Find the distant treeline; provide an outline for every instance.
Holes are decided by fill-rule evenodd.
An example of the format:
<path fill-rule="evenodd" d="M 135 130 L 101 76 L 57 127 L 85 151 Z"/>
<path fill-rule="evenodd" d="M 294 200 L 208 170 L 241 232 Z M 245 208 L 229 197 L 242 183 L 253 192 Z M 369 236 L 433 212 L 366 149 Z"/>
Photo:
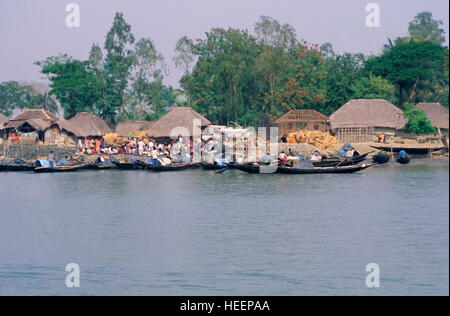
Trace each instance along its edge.
<path fill-rule="evenodd" d="M 129 119 L 154 120 L 164 114 L 167 108 L 176 105 L 190 106 L 217 124 L 265 125 L 291 109 L 315 109 L 328 115 L 353 98 L 383 98 L 402 108 L 405 103 L 439 102 L 448 107 L 449 73 L 448 62 L 449 52 L 448 47 L 444 47 L 445 38 L 441 21 L 434 20 L 430 12 L 421 12 L 410 22 L 408 36 L 387 41 L 378 57 L 347 53 L 337 54 L 330 43 L 319 45 L 298 39 L 296 31 L 290 24 L 282 24 L 269 17 L 262 16 L 255 25 L 253 34 L 246 30 L 215 28 L 206 33 L 206 38 L 194 40 L 184 37 L 176 43 L 174 63 L 185 72 L 180 82 L 182 89 L 176 90 L 162 84 L 167 68 L 163 58 L 150 38 L 136 40 L 122 14 L 117 13 L 102 49 L 98 44 L 93 44 L 88 61 L 80 61 L 66 55 L 51 57 L 36 63 L 51 82 L 50 95 L 56 96 L 64 110 L 65 117 L 69 118 L 82 111 L 91 112 L 100 116 L 112 124 Z M 9 115 L 14 108 L 20 108 L 28 104 L 54 111 L 55 107 L 48 95 L 35 96 L 36 100 L 30 101 L 30 91 L 14 82 L 7 82 L 0 85 L 0 111 Z"/>

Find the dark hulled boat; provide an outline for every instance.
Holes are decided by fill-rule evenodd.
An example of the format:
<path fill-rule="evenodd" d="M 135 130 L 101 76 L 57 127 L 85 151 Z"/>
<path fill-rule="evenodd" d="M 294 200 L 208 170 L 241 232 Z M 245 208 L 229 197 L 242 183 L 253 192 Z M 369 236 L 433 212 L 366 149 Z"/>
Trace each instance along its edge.
<path fill-rule="evenodd" d="M 164 166 L 162 165 L 157 165 L 151 164 L 144 162 L 140 162 L 136 163 L 138 164 L 145 170 L 159 172 L 181 171 L 185 170 L 194 169 L 201 167 L 201 163 L 173 163 L 169 165 Z"/>
<path fill-rule="evenodd" d="M 142 169 L 142 168 L 139 164 L 131 162 L 126 162 L 112 161 L 112 162 L 117 169 L 126 170 L 135 170 Z"/>
<path fill-rule="evenodd" d="M 34 171 L 34 167 L 32 163 L 29 163 L 21 159 L 17 159 L 11 163 L 7 163 L 5 164 L 1 163 L 0 166 L 0 171 L 20 172 L 30 171 Z"/>
<path fill-rule="evenodd" d="M 370 146 L 372 147 L 382 151 L 388 152 L 392 152 L 397 153 L 401 151 L 405 151 L 407 154 L 414 155 L 425 155 L 430 153 L 444 149 L 444 147 L 433 147 L 429 148 L 423 147 L 399 147 L 379 146 Z"/>
<path fill-rule="evenodd" d="M 367 169 L 375 164 L 359 164 L 357 165 L 344 166 L 336 167 L 313 167 L 312 169 L 308 169 L 291 167 L 278 167 L 278 173 L 287 174 L 338 174 L 355 173 Z"/>
<path fill-rule="evenodd" d="M 212 164 L 202 163 L 201 166 L 203 169 L 204 170 L 221 170 L 227 168 L 229 168 L 229 165 L 224 165 Z"/>
<path fill-rule="evenodd" d="M 34 168 L 34 172 L 39 173 L 51 173 L 70 172 L 74 172 L 87 169 L 86 168 L 86 164 L 82 164 L 78 165 L 66 166 L 46 167 L 38 167 Z"/>
<path fill-rule="evenodd" d="M 274 166 L 266 165 L 263 166 L 257 163 L 250 163 L 246 164 L 237 164 L 233 165 L 233 168 L 247 173 L 260 174 L 267 174 L 276 173 L 279 167 L 278 166 Z"/>
<path fill-rule="evenodd" d="M 336 159 L 333 158 L 329 159 L 325 159 L 319 162 L 313 162 L 313 166 L 316 167 L 325 167 L 344 166 L 348 166 L 358 164 L 362 162 L 366 159 L 369 154 L 370 153 L 367 153 L 363 155 L 359 155 L 351 158 L 343 159 L 336 158 Z"/>
<path fill-rule="evenodd" d="M 401 164 L 407 164 L 409 163 L 411 159 L 409 155 L 404 155 L 406 156 L 399 157 L 397 158 L 397 162 Z"/>
<path fill-rule="evenodd" d="M 389 162 L 391 157 L 387 153 L 383 152 L 380 152 L 373 156 L 372 161 L 377 164 L 384 164 Z"/>

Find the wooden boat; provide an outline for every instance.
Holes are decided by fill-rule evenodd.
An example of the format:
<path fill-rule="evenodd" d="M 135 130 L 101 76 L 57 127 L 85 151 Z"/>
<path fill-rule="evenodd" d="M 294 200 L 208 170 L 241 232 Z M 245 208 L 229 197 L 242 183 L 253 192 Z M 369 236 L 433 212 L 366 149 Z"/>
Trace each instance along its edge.
<path fill-rule="evenodd" d="M 373 156 L 372 160 L 373 162 L 378 164 L 382 164 L 386 163 L 390 161 L 390 155 L 387 155 L 389 154 L 382 152 L 380 152 Z"/>
<path fill-rule="evenodd" d="M 4 164 L 0 164 L 0 171 L 20 172 L 31 171 L 35 170 L 33 164 L 27 162 L 20 159 L 17 160 L 11 163 Z"/>
<path fill-rule="evenodd" d="M 277 172 L 279 167 L 274 165 L 273 169 L 269 166 L 261 166 L 260 164 L 256 163 L 249 163 L 247 164 L 237 164 L 233 165 L 233 168 L 247 173 L 258 174 L 264 174 L 275 173 Z M 261 169 L 261 167 L 265 167 L 265 169 Z"/>
<path fill-rule="evenodd" d="M 358 164 L 364 161 L 370 153 L 367 153 L 363 155 L 359 155 L 348 159 L 332 159 L 334 158 L 329 159 L 325 159 L 319 162 L 313 162 L 313 166 L 316 167 L 327 167 L 342 166 L 346 166 Z"/>
<path fill-rule="evenodd" d="M 164 166 L 160 165 L 153 165 L 148 163 L 142 162 L 138 163 L 141 165 L 144 170 L 159 172 L 181 171 L 185 170 L 194 169 L 200 167 L 201 167 L 201 163 L 173 163 L 169 165 Z"/>
<path fill-rule="evenodd" d="M 359 165 L 354 165 L 339 167 L 326 167 L 322 168 L 318 167 L 314 167 L 311 169 L 304 169 L 292 167 L 278 167 L 278 173 L 287 174 L 340 174 L 353 173 L 361 171 L 367 169 L 375 164 L 357 164 Z"/>
<path fill-rule="evenodd" d="M 73 172 L 81 170 L 83 170 L 86 168 L 86 164 L 79 164 L 81 165 L 66 166 L 46 167 L 36 167 L 34 170 L 34 172 L 39 173 L 50 173 L 69 172 Z"/>
<path fill-rule="evenodd" d="M 112 169 L 114 165 L 111 160 L 106 159 L 105 161 L 101 161 L 97 160 L 88 164 L 87 164 L 85 169 L 92 170 L 107 170 Z"/>
<path fill-rule="evenodd" d="M 387 152 L 392 152 L 397 153 L 401 151 L 405 151 L 407 154 L 414 155 L 425 155 L 430 153 L 444 149 L 444 147 L 433 147 L 429 148 L 419 147 L 398 147 L 380 146 L 376 146 L 372 145 L 371 147 Z"/>
<path fill-rule="evenodd" d="M 125 162 L 113 161 L 112 162 L 115 166 L 117 169 L 126 170 L 135 170 L 142 169 L 142 167 L 136 163 L 129 162 Z"/>
<path fill-rule="evenodd" d="M 202 163 L 201 166 L 203 169 L 204 170 L 221 170 L 229 167 L 229 165 L 224 165 L 212 164 Z"/>
<path fill-rule="evenodd" d="M 406 156 L 399 157 L 397 158 L 397 162 L 401 164 L 407 164 L 409 163 L 411 159 L 409 155 L 404 155 Z"/>

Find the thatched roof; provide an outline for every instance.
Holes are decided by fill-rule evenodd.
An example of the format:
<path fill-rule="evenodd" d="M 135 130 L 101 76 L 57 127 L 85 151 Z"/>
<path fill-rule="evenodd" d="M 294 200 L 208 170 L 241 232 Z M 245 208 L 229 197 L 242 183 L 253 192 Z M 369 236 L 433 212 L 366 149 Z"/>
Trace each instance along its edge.
<path fill-rule="evenodd" d="M 328 117 L 325 115 L 315 110 L 312 110 L 300 109 L 298 110 L 292 110 L 275 121 L 276 124 L 290 123 L 301 122 L 318 122 L 325 123 L 328 121 Z"/>
<path fill-rule="evenodd" d="M 439 103 L 420 103 L 416 105 L 418 106 L 417 107 L 423 110 L 426 114 L 428 118 L 431 122 L 434 127 L 444 129 L 449 129 L 449 109 L 444 107 Z"/>
<path fill-rule="evenodd" d="M 4 125 L 5 124 L 9 121 L 9 118 L 4 115 L 0 113 L 0 127 L 1 129 Z"/>
<path fill-rule="evenodd" d="M 202 128 L 209 126 L 211 123 L 210 121 L 192 109 L 187 107 L 175 107 L 167 114 L 158 121 L 150 128 L 149 135 L 157 138 L 170 137 L 173 129 L 176 128 L 185 128 L 189 131 L 189 135 L 192 136 L 193 134 L 193 120 L 196 119 L 200 120 L 200 124 Z"/>
<path fill-rule="evenodd" d="M 52 123 L 59 120 L 57 117 L 42 109 L 27 109 L 8 121 L 4 126 L 5 129 L 11 129 L 18 128 L 23 125 L 27 123 L 32 126 L 35 130 L 43 131 L 49 127 Z"/>
<path fill-rule="evenodd" d="M 74 135 L 78 137 L 101 137 L 107 134 L 112 132 L 106 123 L 100 118 L 90 113 L 83 112 L 76 115 L 76 116 L 67 121 L 60 121 L 59 123 L 62 128 L 68 131 Z"/>
<path fill-rule="evenodd" d="M 146 131 L 150 129 L 155 123 L 156 122 L 144 121 L 127 121 L 123 122 L 120 122 L 117 126 L 115 132 L 121 136 L 125 136 L 129 135 L 129 133 L 137 131 Z"/>
<path fill-rule="evenodd" d="M 358 99 L 349 101 L 329 117 L 332 129 L 351 126 L 364 126 L 383 127 L 399 129 L 403 128 L 407 121 L 403 115 L 403 111 L 396 107 L 396 106 L 385 100 L 379 99 Z"/>

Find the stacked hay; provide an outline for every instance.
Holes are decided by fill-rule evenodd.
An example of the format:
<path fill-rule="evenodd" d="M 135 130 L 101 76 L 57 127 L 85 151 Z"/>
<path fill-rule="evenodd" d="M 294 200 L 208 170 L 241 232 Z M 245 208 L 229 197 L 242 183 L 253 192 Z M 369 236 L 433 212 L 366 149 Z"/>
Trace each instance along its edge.
<path fill-rule="evenodd" d="M 134 138 L 138 140 L 147 140 L 148 138 L 148 132 L 146 131 L 136 131 L 128 133 L 128 137 L 123 137 L 116 133 L 110 133 L 105 135 L 104 138 L 108 146 L 122 146 L 126 144 L 131 138 Z"/>
<path fill-rule="evenodd" d="M 115 133 L 109 133 L 104 136 L 105 141 L 108 146 L 122 146 L 126 144 L 127 140 L 128 139 L 123 138 L 117 134 Z"/>
<path fill-rule="evenodd" d="M 288 141 L 295 138 L 301 143 L 306 143 L 317 147 L 320 151 L 324 152 L 328 152 L 332 150 L 338 145 L 337 139 L 328 132 L 312 131 L 307 130 L 303 130 L 295 133 L 290 133 L 288 136 Z"/>

